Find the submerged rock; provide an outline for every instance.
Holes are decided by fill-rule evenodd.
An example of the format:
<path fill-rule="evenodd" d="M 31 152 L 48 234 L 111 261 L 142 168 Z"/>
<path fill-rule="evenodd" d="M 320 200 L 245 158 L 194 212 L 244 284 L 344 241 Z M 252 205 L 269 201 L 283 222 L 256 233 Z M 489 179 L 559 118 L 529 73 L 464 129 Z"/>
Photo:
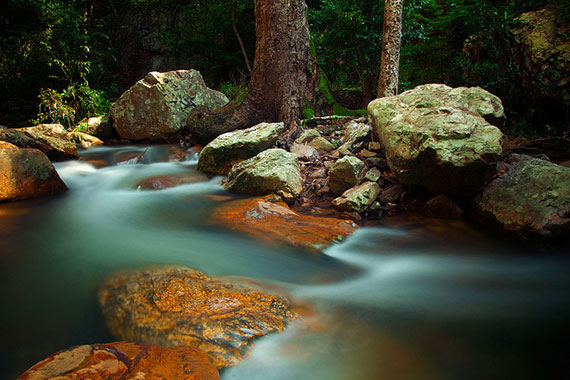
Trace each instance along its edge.
<path fill-rule="evenodd" d="M 205 174 L 197 172 L 189 172 L 187 173 L 183 173 L 167 175 L 164 175 L 146 178 L 140 181 L 135 185 L 135 189 L 144 190 L 161 190 L 174 187 L 207 181 L 209 179 Z"/>
<path fill-rule="evenodd" d="M 362 177 L 365 165 L 361 160 L 353 156 L 345 156 L 334 163 L 329 172 L 329 186 L 333 194 L 339 195 L 348 189 L 358 184 Z"/>
<path fill-rule="evenodd" d="M 35 197 L 43 195 L 50 195 L 60 193 L 67 190 L 66 186 L 59 176 L 53 165 L 45 155 L 41 151 L 34 149 L 21 149 L 9 143 L 0 141 L 0 184 L 0 201 Z"/>
<path fill-rule="evenodd" d="M 114 128 L 120 137 L 131 140 L 147 139 L 152 140 L 164 140 L 170 135 L 180 130 L 188 115 L 196 107 L 216 108 L 225 105 L 228 101 L 227 97 L 221 93 L 207 87 L 200 73 L 195 70 L 177 70 L 162 73 L 153 71 L 149 73 L 125 92 L 121 96 L 111 107 L 110 112 Z"/>
<path fill-rule="evenodd" d="M 172 379 L 203 380 L 219 380 L 219 375 L 216 368 L 212 365 L 203 351 L 193 347 L 183 346 L 168 348 L 152 345 L 122 342 L 76 346 L 56 353 L 38 363 L 21 375 L 17 380 L 36 380 L 51 379 L 55 380 L 96 379 L 142 379 L 149 380 Z"/>
<path fill-rule="evenodd" d="M 215 175 L 225 175 L 229 172 L 233 165 L 247 159 L 253 157 L 259 153 L 274 146 L 278 139 L 279 135 L 284 129 L 284 123 L 261 123 L 247 129 L 229 132 L 222 134 L 206 145 L 199 155 L 198 170 Z"/>
<path fill-rule="evenodd" d="M 303 215 L 291 210 L 277 195 L 269 195 L 265 197 L 232 201 L 224 204 L 215 211 L 212 217 L 212 223 L 251 235 L 255 238 L 270 244 L 280 243 L 315 251 L 321 251 L 336 241 L 350 235 L 357 229 L 357 225 L 350 221 L 327 217 L 318 217 Z"/>
<path fill-rule="evenodd" d="M 21 148 L 33 148 L 38 149 L 44 153 L 49 159 L 59 161 L 57 160 L 75 159 L 79 157 L 77 150 L 76 144 L 71 135 L 61 124 L 41 124 L 31 127 L 10 129 L 8 128 L 0 128 L 0 140 L 8 142 Z"/>
<path fill-rule="evenodd" d="M 480 88 L 452 88 L 438 83 L 420 86 L 396 96 L 377 99 L 371 102 L 368 107 L 369 116 L 386 154 L 389 166 L 403 184 L 422 185 L 432 192 L 443 193 L 454 196 L 470 196 L 480 190 L 495 173 L 497 160 L 502 152 L 501 142 L 502 132 L 494 125 L 502 125 L 504 118 L 503 106 L 499 98 Z"/>
<path fill-rule="evenodd" d="M 475 219 L 486 224 L 495 224 L 523 239 L 535 240 L 539 243 L 560 240 L 570 242 L 570 169 L 542 160 L 514 154 L 520 160 L 512 164 L 507 172 L 490 183 L 481 194 L 475 198 Z"/>
<path fill-rule="evenodd" d="M 247 160 L 235 165 L 228 175 L 228 180 L 224 187 L 227 190 L 238 193 L 253 195 L 263 195 L 272 193 L 276 193 L 287 199 L 293 199 L 301 193 L 303 181 L 301 175 L 297 156 L 282 149 L 268 149 Z"/>
<path fill-rule="evenodd" d="M 380 186 L 374 182 L 367 182 L 352 188 L 346 191 L 339 197 L 333 200 L 332 204 L 334 207 L 344 211 L 363 213 L 374 203 L 380 193 Z"/>
<path fill-rule="evenodd" d="M 98 293 L 98 298 L 108 327 L 113 335 L 121 339 L 170 347 L 180 345 L 189 345 L 205 351 L 216 367 L 221 368 L 236 365 L 252 345 L 254 339 L 270 333 L 282 331 L 290 320 L 297 318 L 296 314 L 290 310 L 291 304 L 286 298 L 266 293 L 250 286 L 231 283 L 220 279 L 213 279 L 202 273 L 189 268 L 168 266 L 119 273 L 111 276 L 103 283 Z"/>
<path fill-rule="evenodd" d="M 462 217 L 464 212 L 459 206 L 444 195 L 441 194 L 427 201 L 424 208 L 424 213 L 429 216 L 437 218 L 450 219 L 458 219 Z"/>

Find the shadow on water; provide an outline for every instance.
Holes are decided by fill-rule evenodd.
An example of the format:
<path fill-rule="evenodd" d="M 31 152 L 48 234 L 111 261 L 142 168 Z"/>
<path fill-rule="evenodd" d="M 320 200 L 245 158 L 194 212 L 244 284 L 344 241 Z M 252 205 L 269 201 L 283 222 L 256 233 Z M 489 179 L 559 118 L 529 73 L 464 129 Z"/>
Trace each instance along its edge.
<path fill-rule="evenodd" d="M 463 223 L 453 222 L 386 220 L 385 225 L 362 228 L 353 236 L 320 255 L 258 243 L 243 236 L 210 226 L 207 219 L 219 200 L 211 195 L 228 195 L 220 188 L 220 178 L 158 191 L 137 190 L 140 180 L 158 175 L 194 173 L 197 155 L 190 151 L 185 162 L 168 162 L 169 147 L 104 147 L 83 152 L 86 161 L 58 163 L 57 169 L 71 190 L 66 194 L 44 199 L 0 204 L 1 297 L 3 301 L 1 378 L 13 378 L 49 354 L 74 345 L 110 341 L 96 303 L 96 287 L 106 275 L 122 269 L 159 264 L 186 265 L 213 275 L 243 276 L 280 284 L 296 298 L 315 306 L 315 313 L 280 334 L 262 338 L 244 364 L 222 372 L 223 379 L 460 379 L 551 378 L 563 365 L 568 348 L 570 307 L 566 297 L 570 288 L 570 263 L 564 256 L 545 253 L 519 255 L 513 247 L 491 239 Z"/>

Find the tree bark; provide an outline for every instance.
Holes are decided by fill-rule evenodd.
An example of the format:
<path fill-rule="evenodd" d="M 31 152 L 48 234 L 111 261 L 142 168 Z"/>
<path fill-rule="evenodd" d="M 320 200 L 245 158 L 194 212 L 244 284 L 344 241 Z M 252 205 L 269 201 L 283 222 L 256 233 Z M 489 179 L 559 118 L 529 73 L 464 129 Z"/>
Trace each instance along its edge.
<path fill-rule="evenodd" d="M 378 84 L 378 98 L 396 95 L 398 91 L 399 65 L 400 55 L 400 49 L 402 33 L 402 24 L 403 0 L 386 0 L 385 4 L 383 34 L 382 44 L 380 77 Z"/>
<path fill-rule="evenodd" d="M 255 0 L 256 44 L 253 72 L 246 98 L 235 101 L 218 110 L 211 112 L 197 111 L 190 116 L 186 129 L 195 142 L 205 144 L 220 134 L 236 129 L 242 129 L 261 122 L 283 121 L 287 126 L 293 124 L 301 115 L 303 107 L 312 101 L 316 90 L 317 78 L 316 58 L 311 54 L 310 37 L 305 0 Z"/>

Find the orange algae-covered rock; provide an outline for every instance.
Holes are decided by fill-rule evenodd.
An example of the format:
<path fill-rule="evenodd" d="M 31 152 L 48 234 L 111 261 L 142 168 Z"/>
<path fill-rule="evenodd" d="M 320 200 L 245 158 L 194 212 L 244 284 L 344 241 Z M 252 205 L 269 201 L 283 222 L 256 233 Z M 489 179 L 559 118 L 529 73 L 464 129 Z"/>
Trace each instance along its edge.
<path fill-rule="evenodd" d="M 290 310 L 291 306 L 290 302 L 282 297 L 266 293 L 250 286 L 235 284 L 211 278 L 202 273 L 189 268 L 168 266 L 118 273 L 108 278 L 101 286 L 98 296 L 107 325 L 113 335 L 121 339 L 165 346 L 190 345 L 204 350 L 216 367 L 221 368 L 236 365 L 252 345 L 255 338 L 274 332 L 282 331 L 289 320 L 297 318 L 297 314 Z"/>
<path fill-rule="evenodd" d="M 232 201 L 224 204 L 215 211 L 212 219 L 213 223 L 252 235 L 260 240 L 271 243 L 279 242 L 302 248 L 319 251 L 325 248 L 337 240 L 342 239 L 353 233 L 359 227 L 351 221 L 328 217 L 318 217 L 303 215 L 292 210 L 276 194 L 263 197 Z"/>
<path fill-rule="evenodd" d="M 31 198 L 42 195 L 50 195 L 66 191 L 67 187 L 61 179 L 51 162 L 43 153 L 36 149 L 21 149 L 9 143 L 0 141 L 0 201 L 15 199 Z"/>
<path fill-rule="evenodd" d="M 77 346 L 54 354 L 35 365 L 20 376 L 17 380 L 29 380 L 52 379 L 62 380 L 71 379 L 109 380 L 122 379 L 143 379 L 148 380 L 171 379 L 198 380 L 220 380 L 217 370 L 210 362 L 206 354 L 197 348 L 185 346 L 166 348 L 154 345 L 147 345 L 123 342 L 87 345 Z"/>

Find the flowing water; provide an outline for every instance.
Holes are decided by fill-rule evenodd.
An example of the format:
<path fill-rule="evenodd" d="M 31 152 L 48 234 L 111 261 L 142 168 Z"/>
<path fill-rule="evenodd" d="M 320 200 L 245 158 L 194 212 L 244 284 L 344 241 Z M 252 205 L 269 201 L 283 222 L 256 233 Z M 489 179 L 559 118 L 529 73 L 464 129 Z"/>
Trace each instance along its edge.
<path fill-rule="evenodd" d="M 2 353 L 0 360 L 0 378 L 13 379 L 29 367 L 53 352 L 75 345 L 113 341 L 105 329 L 96 301 L 96 287 L 106 275 L 122 269 L 159 264 L 186 265 L 213 275 L 245 276 L 277 285 L 312 310 L 303 323 L 295 322 L 285 332 L 260 339 L 242 365 L 222 371 L 222 379 L 313 379 L 317 380 L 376 379 L 569 379 L 567 360 L 570 349 L 570 262 L 567 248 L 551 251 L 535 251 L 495 239 L 463 223 L 393 218 L 361 229 L 343 243 L 332 246 L 321 256 L 285 247 L 268 246 L 208 224 L 209 215 L 225 193 L 220 186 L 220 178 L 159 191 L 143 191 L 136 185 L 140 180 L 159 175 L 195 172 L 196 155 L 189 151 L 186 162 L 167 163 L 168 146 L 94 148 L 82 153 L 84 161 L 65 162 L 55 165 L 70 191 L 54 197 L 0 204 L 1 316 Z M 130 154 L 143 154 L 142 158 L 116 164 Z M 112 165 L 97 168 L 102 159 Z"/>

